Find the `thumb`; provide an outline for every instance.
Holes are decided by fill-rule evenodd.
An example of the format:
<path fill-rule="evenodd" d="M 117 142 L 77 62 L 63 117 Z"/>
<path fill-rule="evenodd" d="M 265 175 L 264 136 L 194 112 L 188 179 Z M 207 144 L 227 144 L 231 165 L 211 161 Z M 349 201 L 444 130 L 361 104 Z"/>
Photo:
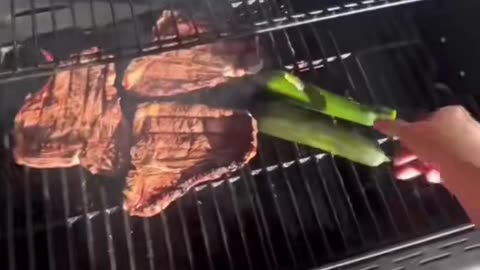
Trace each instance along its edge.
<path fill-rule="evenodd" d="M 392 137 L 397 136 L 399 136 L 403 129 L 404 130 L 409 124 L 409 123 L 403 120 L 397 120 L 395 121 L 379 121 L 375 122 L 374 127 L 374 129 L 380 132 L 385 135 Z"/>

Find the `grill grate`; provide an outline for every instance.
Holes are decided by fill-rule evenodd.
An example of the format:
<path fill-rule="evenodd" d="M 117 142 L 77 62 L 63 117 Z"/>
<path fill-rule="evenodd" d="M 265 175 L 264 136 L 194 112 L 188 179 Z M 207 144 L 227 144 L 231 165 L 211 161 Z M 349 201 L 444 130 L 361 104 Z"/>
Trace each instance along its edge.
<path fill-rule="evenodd" d="M 17 42 L 13 37 L 11 44 L 18 69 L 7 69 L 0 76 L 3 83 L 0 92 L 0 129 L 5 136 L 0 151 L 0 173 L 3 180 L 0 195 L 0 208 L 5 217 L 0 225 L 0 264 L 9 269 L 185 269 L 270 269 L 291 268 L 300 269 L 322 265 L 467 222 L 465 215 L 454 198 L 441 187 L 420 181 L 405 183 L 395 181 L 387 166 L 371 169 L 301 146 L 260 135 L 259 157 L 245 168 L 218 182 L 199 187 L 174 203 L 159 216 L 149 219 L 131 218 L 121 210 L 121 185 L 118 180 L 91 176 L 81 169 L 37 170 L 19 167 L 13 164 L 9 135 L 13 118 L 28 91 L 36 91 L 44 78 L 36 78 L 53 72 L 51 68 L 75 68 L 76 63 L 22 66 L 17 48 L 31 41 L 35 47 L 48 47 L 35 22 L 35 13 L 26 12 L 32 19 L 32 40 Z M 142 27 L 141 14 L 128 24 L 116 18 L 114 1 L 107 2 L 112 17 L 113 41 L 117 41 L 121 30 L 129 27 L 136 33 L 133 50 L 120 41 L 116 48 L 105 48 L 97 61 L 115 61 L 122 57 L 144 55 L 224 38 L 231 38 L 255 34 L 260 38 L 275 67 L 284 67 L 313 82 L 363 102 L 384 104 L 407 110 L 417 108 L 428 110 L 450 103 L 454 96 L 441 94 L 433 88 L 435 66 L 411 16 L 413 8 L 409 6 L 370 13 L 363 12 L 414 2 L 410 0 L 323 1 L 310 6 L 288 1 L 245 1 L 231 3 L 236 15 L 232 19 L 249 25 L 248 29 L 222 29 L 186 40 L 173 39 L 171 47 L 160 47 L 150 50 L 140 34 Z M 95 44 L 104 44 L 110 33 L 97 24 L 93 0 L 88 2 L 92 27 L 90 36 Z M 55 0 L 49 0 L 55 44 L 61 41 L 63 33 L 55 19 Z M 80 25 L 75 12 L 75 2 L 71 0 L 67 6 L 74 26 Z M 466 97 L 466 105 L 479 116 L 478 106 L 472 98 Z M 130 14 L 137 14 L 137 2 L 125 1 Z M 205 6 L 211 16 L 216 14 L 215 3 L 206 1 Z M 9 10 L 13 15 L 19 2 L 11 0 Z M 378 138 L 384 148 L 393 148 L 384 138 Z M 149 10 L 154 9 L 155 2 L 149 0 Z M 377 136 L 359 127 L 357 131 Z M 156 17 L 147 11 L 150 20 Z M 16 32 L 13 22 L 12 33 Z M 108 56 L 115 51 L 115 57 Z M 339 17 L 343 20 L 330 20 Z"/>
<path fill-rule="evenodd" d="M 315 4 L 294 5 L 288 0 L 275 2 L 259 0 L 227 3 L 219 0 L 212 4 L 210 0 L 198 1 L 198 8 L 215 22 L 214 26 L 222 26 L 207 33 L 199 34 L 180 40 L 175 38 L 161 42 L 151 42 L 149 30 L 162 10 L 173 6 L 172 4 L 165 5 L 153 0 L 134 2 L 130 0 L 117 3 L 110 0 L 97 3 L 109 6 L 97 12 L 94 0 L 87 3 L 82 1 L 52 0 L 47 1 L 65 1 L 69 4 L 45 4 L 43 9 L 38 9 L 33 0 L 26 6 L 21 0 L 22 6 L 18 6 L 15 0 L 10 0 L 9 8 L 2 9 L 11 12 L 3 15 L 7 22 L 4 39 L 0 43 L 4 46 L 13 47 L 13 63 L 0 71 L 1 82 L 48 75 L 59 69 L 66 69 L 101 62 L 110 62 L 123 58 L 152 54 L 167 50 L 206 43 L 225 38 L 239 38 L 255 34 L 259 34 L 337 18 L 421 1 L 423 0 L 402 0 L 332 1 L 319 1 Z M 77 37 L 79 42 L 86 41 L 90 45 L 85 48 L 101 45 L 102 50 L 96 59 L 89 63 L 81 63 L 77 61 L 66 61 L 71 53 L 79 52 L 79 48 L 72 44 L 71 51 L 63 52 L 55 63 L 46 64 L 30 63 L 22 66 L 18 50 L 20 43 L 38 48 L 49 49 L 52 45 L 64 42 L 72 43 L 72 31 L 81 31 Z M 191 4 L 186 4 L 179 0 L 190 15 L 194 13 Z M 116 9 L 124 10 L 124 19 L 118 22 Z M 109 24 L 100 25 L 95 21 L 99 18 L 104 20 L 111 19 Z M 41 17 L 43 30 L 39 34 L 37 21 Z M 58 28 L 58 19 L 62 19 L 62 28 Z M 21 30 L 16 20 L 23 22 Z M 195 16 L 190 17 L 195 22 Z M 83 23 L 78 23 L 79 17 Z M 49 30 L 46 34 L 40 34 Z M 128 7 L 124 6 L 126 1 Z"/>

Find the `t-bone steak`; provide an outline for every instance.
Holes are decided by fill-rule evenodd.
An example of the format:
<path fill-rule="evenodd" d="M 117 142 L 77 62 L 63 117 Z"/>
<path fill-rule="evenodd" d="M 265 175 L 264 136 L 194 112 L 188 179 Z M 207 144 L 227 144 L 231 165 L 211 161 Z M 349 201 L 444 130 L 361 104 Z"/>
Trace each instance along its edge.
<path fill-rule="evenodd" d="M 230 79 L 256 73 L 263 67 L 263 61 L 259 56 L 258 40 L 254 39 L 247 40 L 236 40 L 220 41 L 208 44 L 198 45 L 191 48 L 169 51 L 154 55 L 137 58 L 132 61 L 126 69 L 123 84 L 128 93 L 142 97 L 167 97 L 213 87 L 226 82 Z M 155 39 L 164 40 L 178 32 L 180 39 L 190 37 L 195 34 L 207 32 L 207 25 L 197 23 L 196 28 L 191 21 L 183 18 L 177 11 L 164 11 L 157 23 Z"/>
<path fill-rule="evenodd" d="M 113 175 L 124 165 L 129 146 L 128 142 L 130 131 L 128 126 L 124 120 L 120 106 L 120 99 L 114 86 L 115 76 L 113 63 L 80 68 L 69 71 L 62 71 L 52 76 L 46 85 L 38 92 L 27 98 L 15 119 L 15 140 L 14 157 L 18 164 L 36 168 L 62 168 L 80 165 L 86 168 L 93 174 Z"/>
<path fill-rule="evenodd" d="M 248 112 L 213 108 L 203 105 L 182 105 L 171 103 L 147 103 L 139 105 L 134 118 L 131 154 L 133 169 L 128 173 L 125 195 L 125 207 L 131 215 L 147 217 L 157 214 L 167 207 L 170 203 L 184 194 L 191 188 L 203 182 L 216 179 L 243 166 L 256 154 L 257 142 L 257 131 L 256 122 Z"/>

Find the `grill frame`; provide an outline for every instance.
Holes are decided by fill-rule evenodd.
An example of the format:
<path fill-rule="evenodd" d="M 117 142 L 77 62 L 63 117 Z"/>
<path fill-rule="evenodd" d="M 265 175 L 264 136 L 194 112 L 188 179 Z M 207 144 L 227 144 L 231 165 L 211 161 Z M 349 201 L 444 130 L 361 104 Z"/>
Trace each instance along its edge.
<path fill-rule="evenodd" d="M 414 267 L 414 269 L 431 269 L 436 267 L 438 269 L 448 269 L 452 267 L 465 268 L 474 266 L 478 266 L 478 262 L 472 257 L 461 257 L 467 253 L 478 254 L 480 235 L 470 223 L 465 225 L 460 226 L 434 234 L 422 237 L 414 241 L 410 241 L 403 244 L 376 251 L 343 261 L 313 269 L 320 270 L 343 269 L 353 269 L 357 270 L 366 269 L 404 269 L 410 267 Z"/>
<path fill-rule="evenodd" d="M 305 166 L 300 165 L 313 161 L 324 190 L 330 190 L 331 186 L 325 181 L 328 177 L 325 171 L 332 168 L 337 179 L 341 185 L 340 188 L 349 208 L 349 214 L 353 217 L 360 240 L 362 246 L 367 244 L 360 223 L 357 219 L 358 212 L 354 208 L 355 206 L 351 198 L 351 190 L 346 185 L 345 168 L 351 170 L 353 182 L 360 191 L 361 201 L 353 200 L 357 203 L 361 202 L 368 208 L 372 207 L 366 193 L 369 189 L 364 187 L 358 167 L 349 162 L 339 161 L 326 154 L 311 151 L 295 145 L 289 145 L 289 151 L 294 152 L 294 159 L 282 160 L 283 146 L 282 142 L 276 140 L 272 141 L 268 140 L 268 144 L 273 144 L 273 159 L 277 162 L 270 163 L 260 154 L 260 169 L 247 167 L 236 175 L 219 183 L 211 183 L 205 186 L 197 187 L 195 192 L 189 192 L 190 200 L 194 201 L 195 209 L 189 212 L 196 211 L 199 220 L 207 261 L 208 269 L 216 269 L 213 257 L 214 248 L 209 240 L 208 221 L 204 219 L 204 213 L 209 212 L 206 206 L 198 203 L 204 200 L 204 196 L 211 197 L 214 205 L 214 213 L 220 228 L 221 240 L 226 251 L 229 269 L 234 269 L 233 254 L 239 255 L 228 248 L 232 242 L 232 236 L 226 230 L 224 213 L 217 197 L 218 190 L 222 188 L 231 195 L 234 215 L 240 236 L 241 245 L 247 262 L 245 267 L 251 269 L 258 267 L 252 263 L 251 243 L 248 242 L 245 221 L 240 210 L 237 195 L 240 184 L 244 185 L 243 189 L 250 190 L 247 194 L 248 204 L 251 205 L 255 224 L 265 262 L 266 267 L 270 269 L 276 269 L 283 265 L 279 261 L 281 256 L 276 255 L 271 240 L 274 233 L 270 231 L 269 220 L 259 192 L 256 176 L 264 174 L 271 194 L 276 194 L 278 189 L 273 186 L 280 184 L 270 172 L 275 172 L 285 181 L 287 196 L 292 205 L 295 218 L 299 224 L 301 234 L 300 241 L 305 243 L 308 254 L 313 252 L 312 243 L 302 221 L 301 207 L 298 206 L 300 198 L 294 192 L 294 180 L 301 180 L 307 190 L 307 196 L 313 210 L 314 216 L 328 257 L 334 260 L 339 258 L 329 253 L 330 249 L 326 233 L 323 226 L 314 196 L 311 191 L 312 177 L 307 174 Z M 128 269 L 139 269 L 137 257 L 138 253 L 138 234 L 134 234 L 136 241 L 132 236 L 133 228 L 138 222 L 129 217 L 116 206 L 110 207 L 106 193 L 108 186 L 99 185 L 101 208 L 90 212 L 88 184 L 92 186 L 90 177 L 85 176 L 83 170 L 78 170 L 80 181 L 81 210 L 78 215 L 71 215 L 69 207 L 65 207 L 64 215 L 66 228 L 69 263 L 70 269 L 76 269 L 75 258 L 80 256 L 73 251 L 74 235 L 71 228 L 81 223 L 86 233 L 86 245 L 88 262 L 87 266 L 91 269 L 99 268 L 95 264 L 99 256 L 95 252 L 95 234 L 92 223 L 96 217 L 102 217 L 104 229 L 107 236 L 107 252 L 110 269 L 117 269 L 123 267 L 122 262 L 118 258 L 112 224 L 118 213 L 123 224 L 122 232 L 125 239 L 127 252 Z M 52 236 L 55 223 L 52 219 L 50 206 L 52 205 L 51 197 L 53 193 L 49 187 L 47 171 L 41 171 L 41 184 L 42 202 L 45 206 L 44 219 L 46 228 L 38 227 L 33 220 L 32 185 L 29 172 L 25 168 L 24 173 L 25 196 L 24 201 L 26 208 L 25 214 L 27 239 L 28 269 L 40 268 L 37 265 L 38 255 L 36 235 L 40 231 L 45 230 L 47 246 L 47 262 L 49 269 L 58 269 L 55 258 Z M 361 61 L 357 56 L 370 53 L 367 51 L 355 52 L 346 57 L 341 57 L 348 55 L 339 48 L 339 43 L 333 31 L 328 31 L 328 36 L 333 46 L 334 53 L 328 54 L 326 46 L 319 37 L 315 37 L 324 59 L 322 59 L 326 72 L 336 73 L 334 69 L 328 66 L 339 64 L 348 84 L 348 91 L 344 93 L 360 100 L 376 103 L 380 102 L 375 94 L 366 95 L 360 94 L 362 86 L 360 86 L 352 69 L 346 61 L 354 58 L 359 70 L 362 75 L 368 90 L 372 90 L 373 88 Z M 12 203 L 17 193 L 11 192 L 13 183 L 5 181 L 7 194 L 5 202 L 7 220 L 6 224 L 9 268 L 18 270 L 15 250 L 14 207 Z M 288 231 L 290 229 L 285 220 L 281 204 L 274 198 L 274 207 L 281 224 L 281 234 L 285 240 L 292 262 L 291 266 L 295 268 L 304 268 L 295 252 L 297 242 Z M 165 243 L 166 257 L 170 269 L 182 269 L 175 257 L 172 238 L 170 239 L 170 230 L 168 214 L 162 213 L 159 218 Z M 149 269 L 154 269 L 159 260 L 155 258 L 155 242 L 152 235 L 152 220 L 143 219 L 141 222 L 145 239 Z M 195 255 L 192 247 L 190 231 L 186 221 L 181 222 L 190 270 L 198 267 L 194 260 Z M 345 226 L 335 210 L 333 198 L 327 198 L 336 218 L 334 222 L 340 230 L 348 256 L 356 254 L 360 252 L 349 246 L 348 236 L 344 236 L 341 228 Z M 445 209 L 437 196 L 440 192 L 437 187 L 425 187 L 418 183 L 412 183 L 414 192 L 430 194 L 438 209 Z M 407 51 L 407 57 L 398 59 L 404 73 L 410 66 L 421 66 L 417 59 L 425 58 L 411 51 Z M 278 37 L 282 35 L 285 40 L 294 40 L 285 29 L 278 29 L 275 33 L 269 32 L 265 34 L 270 41 L 274 50 L 280 51 Z M 66 189 L 68 179 L 66 170 L 61 170 L 62 196 L 65 203 L 69 202 L 70 191 Z M 382 235 L 375 213 L 370 209 L 366 209 L 370 217 L 366 219 L 373 223 L 376 236 L 380 241 Z M 419 89 L 421 85 L 429 82 L 418 82 L 419 78 L 414 78 L 411 74 L 407 74 L 407 84 L 413 88 Z M 373 184 L 385 203 L 384 207 L 388 208 L 387 196 L 383 193 L 381 183 L 376 179 Z M 181 199 L 173 206 L 179 211 L 180 219 L 186 220 L 182 204 L 188 199 Z M 307 63 L 314 76 L 318 75 L 317 69 L 312 68 L 314 61 L 311 56 L 311 52 L 307 52 Z M 293 60 L 293 70 L 301 70 L 298 63 L 295 50 L 291 50 L 290 56 Z M 413 230 L 417 235 L 421 235 L 425 232 L 408 218 Z M 436 98 L 436 94 L 427 87 L 428 93 L 433 99 L 432 108 L 440 105 Z M 298 168 L 300 177 L 294 179 L 290 176 L 292 168 Z M 399 198 L 406 209 L 408 200 L 403 197 L 401 192 L 397 190 Z M 297 34 L 302 44 L 307 44 L 303 32 L 299 30 Z M 317 265 L 315 255 L 309 254 L 309 265 Z M 394 20 L 393 26 L 389 26 L 401 33 L 403 28 L 398 26 L 398 21 Z M 394 187 L 398 188 L 390 173 L 387 178 Z M 285 61 L 281 57 L 277 60 L 279 66 L 285 66 Z M 424 200 L 418 199 L 419 204 L 423 206 L 425 214 L 429 211 L 423 204 Z M 9 79 L 5 79 L 4 83 L 21 78 L 14 75 Z M 39 76 L 42 74 L 37 68 L 32 76 Z M 404 45 L 397 42 L 382 47 Z M 407 46 L 417 41 L 408 39 Z M 394 217 L 391 217 L 390 223 L 395 227 Z M 4 148 L 8 148 L 10 142 L 4 143 Z M 381 50 L 385 48 L 370 48 L 370 50 Z M 11 172 L 7 170 L 2 170 L 2 174 Z M 312 29 L 316 33 L 316 28 L 308 24 Z M 399 228 L 394 228 L 400 236 Z M 17 177 L 4 177 L 12 180 Z M 440 235 L 446 238 L 449 233 Z M 297 25 L 288 25 L 286 29 Z M 328 192 L 326 191 L 327 197 L 332 197 Z M 379 247 L 370 243 L 370 247 Z M 405 210 L 407 217 L 410 210 Z M 448 212 L 440 215 L 446 215 L 448 220 Z M 328 162 L 329 166 L 320 163 Z M 384 138 L 380 138 L 381 142 L 385 142 Z M 450 232 L 457 232 L 454 228 Z M 351 263 L 356 260 L 350 258 Z M 328 58 L 324 55 L 332 55 Z M 307 45 L 304 50 L 308 51 Z M 333 263 L 335 267 L 340 266 Z"/>

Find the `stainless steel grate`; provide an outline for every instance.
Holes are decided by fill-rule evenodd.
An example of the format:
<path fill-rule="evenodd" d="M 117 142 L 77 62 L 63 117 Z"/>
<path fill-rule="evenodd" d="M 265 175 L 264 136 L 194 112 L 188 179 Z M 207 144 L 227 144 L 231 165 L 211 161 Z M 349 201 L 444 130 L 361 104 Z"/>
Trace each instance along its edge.
<path fill-rule="evenodd" d="M 221 27 L 204 34 L 198 34 L 187 39 L 175 38 L 161 42 L 152 43 L 150 38 L 145 38 L 162 9 L 173 7 L 175 3 L 150 0 L 139 1 L 86 1 L 53 0 L 48 2 L 44 0 L 37 8 L 36 1 L 11 0 L 3 4 L 5 8 L 2 13 L 5 23 L 0 28 L 2 45 L 13 50 L 13 63 L 0 72 L 0 79 L 4 82 L 29 77 L 34 77 L 51 74 L 57 69 L 73 68 L 82 64 L 75 62 L 61 62 L 67 59 L 65 55 L 60 56 L 57 62 L 49 64 L 32 63 L 25 65 L 19 62 L 19 48 L 25 44 L 38 48 L 48 48 L 55 44 L 66 42 L 76 51 L 72 31 L 76 31 L 79 41 L 88 40 L 89 46 L 100 46 L 102 50 L 94 62 L 112 62 L 119 58 L 131 57 L 156 53 L 167 50 L 211 42 L 218 39 L 243 37 L 254 34 L 259 34 L 346 16 L 418 2 L 423 0 L 388 0 L 346 1 L 320 1 L 309 5 L 293 3 L 288 0 L 276 1 L 264 0 L 227 2 L 219 1 L 197 1 L 195 6 L 185 0 L 176 1 L 188 10 L 189 15 L 199 10 Z M 118 10 L 122 13 L 121 20 L 116 19 Z M 97 20 L 111 22 L 100 24 Z M 42 31 L 38 30 L 40 22 Z M 17 20 L 21 22 L 19 26 Z"/>
<path fill-rule="evenodd" d="M 405 183 L 395 181 L 387 165 L 373 170 L 311 149 L 261 135 L 259 157 L 245 168 L 217 182 L 198 187 L 176 202 L 160 215 L 149 219 L 130 218 L 121 208 L 122 180 L 94 177 L 79 168 L 56 170 L 36 170 L 15 166 L 12 160 L 9 134 L 14 116 L 27 92 L 36 90 L 42 82 L 41 76 L 51 73 L 55 64 L 45 66 L 29 66 L 7 71 L 0 75 L 3 82 L 0 92 L 0 130 L 4 135 L 0 151 L 0 174 L 3 180 L 0 184 L 0 211 L 4 216 L 0 225 L 0 264 L 7 269 L 272 269 L 290 268 L 301 269 L 323 265 L 468 222 L 454 198 L 441 187 L 420 181 Z M 322 1 L 312 6 L 286 1 L 251 1 L 233 2 L 234 19 L 248 24 L 248 30 L 229 28 L 223 32 L 193 38 L 191 42 L 175 40 L 176 45 L 166 48 L 161 45 L 142 43 L 142 36 L 135 36 L 136 48 L 118 47 L 111 59 L 107 47 L 98 61 L 116 61 L 123 57 L 154 53 L 222 38 L 255 35 L 259 37 L 274 67 L 287 68 L 304 78 L 344 95 L 348 95 L 362 102 L 385 104 L 406 110 L 429 110 L 456 100 L 452 92 L 446 94 L 435 89 L 435 64 L 419 33 L 412 14 L 417 11 L 417 4 L 391 9 L 385 8 L 417 1 Z M 110 28 L 94 28 L 87 31 L 105 33 L 105 29 L 119 30 L 121 22 L 114 22 Z M 141 27 L 141 15 L 127 25 L 137 33 Z M 40 48 L 44 45 L 41 34 L 33 31 L 33 43 Z M 479 116 L 478 106 L 473 99 L 467 97 L 469 109 Z M 124 1 L 134 15 L 137 3 Z M 384 138 L 378 137 L 384 148 L 393 148 Z M 150 52 L 146 46 L 160 46 Z M 362 12 L 384 8 L 381 12 Z M 94 37 L 101 43 L 102 34 Z M 370 131 L 357 128 L 373 137 Z M 20 46 L 20 42 L 12 42 L 13 47 Z M 207 9 L 215 4 L 206 2 Z"/>

